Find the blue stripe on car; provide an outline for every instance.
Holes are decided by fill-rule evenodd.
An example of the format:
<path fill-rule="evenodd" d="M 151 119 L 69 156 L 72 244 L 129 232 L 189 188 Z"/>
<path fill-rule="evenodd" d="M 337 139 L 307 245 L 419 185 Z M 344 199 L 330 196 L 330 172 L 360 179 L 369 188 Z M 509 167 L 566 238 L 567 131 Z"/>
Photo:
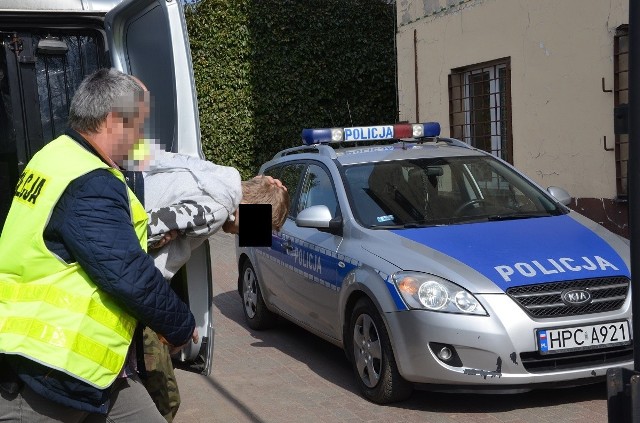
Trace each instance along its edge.
<path fill-rule="evenodd" d="M 391 275 L 386 279 L 385 283 L 396 306 L 397 310 L 409 310 L 405 303 L 402 299 L 400 294 L 396 286 L 391 279 Z"/>
<path fill-rule="evenodd" d="M 256 252 L 265 256 L 317 283 L 335 290 L 339 290 L 346 275 L 360 264 L 359 262 L 349 257 L 290 236 L 285 235 L 281 238 L 272 235 L 272 248 L 257 248 Z M 291 241 L 293 248 L 291 252 L 287 253 L 282 245 L 284 240 Z"/>
<path fill-rule="evenodd" d="M 345 255 L 310 244 L 300 239 L 288 236 L 281 237 L 273 235 L 271 248 L 256 248 L 256 252 L 302 275 L 309 280 L 334 290 L 339 290 L 346 276 L 353 270 L 362 264 L 358 261 Z M 380 277 L 385 280 L 385 284 L 393 300 L 397 310 L 408 310 L 390 276 L 377 271 Z M 286 254 L 282 244 L 285 239 L 290 241 L 297 251 L 295 256 Z"/>

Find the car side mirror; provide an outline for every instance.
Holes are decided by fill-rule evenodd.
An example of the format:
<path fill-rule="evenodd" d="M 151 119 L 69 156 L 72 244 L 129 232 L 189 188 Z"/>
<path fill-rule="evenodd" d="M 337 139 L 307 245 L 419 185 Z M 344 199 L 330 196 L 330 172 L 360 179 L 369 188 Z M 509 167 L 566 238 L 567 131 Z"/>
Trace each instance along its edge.
<path fill-rule="evenodd" d="M 553 197 L 560 203 L 566 206 L 570 204 L 571 200 L 571 196 L 570 195 L 567 191 L 562 188 L 554 186 L 551 186 L 547 188 L 548 193 Z"/>
<path fill-rule="evenodd" d="M 300 227 L 317 228 L 319 231 L 331 233 L 335 235 L 342 235 L 342 217 L 333 218 L 330 211 L 326 205 L 315 205 L 307 208 L 301 211 L 296 218 L 296 225 Z"/>

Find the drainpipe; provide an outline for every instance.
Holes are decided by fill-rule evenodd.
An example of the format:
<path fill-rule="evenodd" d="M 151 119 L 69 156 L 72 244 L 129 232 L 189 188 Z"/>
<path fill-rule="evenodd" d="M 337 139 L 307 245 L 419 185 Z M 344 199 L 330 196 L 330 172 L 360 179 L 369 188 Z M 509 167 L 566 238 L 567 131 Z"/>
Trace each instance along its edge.
<path fill-rule="evenodd" d="M 414 29 L 414 74 L 415 94 L 415 98 L 416 118 L 415 122 L 418 123 L 420 122 L 419 106 L 418 73 L 418 64 L 417 41 L 417 31 L 418 30 Z"/>
<path fill-rule="evenodd" d="M 637 1 L 629 0 L 629 106 L 628 110 L 629 124 L 629 158 L 628 162 L 629 188 L 629 214 L 631 258 L 632 292 L 632 309 L 637 312 L 633 312 L 633 333 L 634 347 L 640 339 L 640 143 L 640 119 L 632 118 L 640 112 L 640 86 L 638 79 L 640 75 L 640 27 L 636 26 L 640 18 L 640 7 Z M 640 348 L 635 347 L 634 352 L 634 370 L 640 373 Z M 639 281 L 634 283 L 634 279 Z M 638 276 L 637 280 L 634 276 Z"/>

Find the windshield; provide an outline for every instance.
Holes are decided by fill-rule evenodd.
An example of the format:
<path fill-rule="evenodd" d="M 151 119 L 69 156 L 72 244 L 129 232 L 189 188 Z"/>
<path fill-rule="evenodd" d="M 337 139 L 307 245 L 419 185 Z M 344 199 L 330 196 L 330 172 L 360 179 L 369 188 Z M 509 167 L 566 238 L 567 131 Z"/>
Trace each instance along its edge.
<path fill-rule="evenodd" d="M 490 156 L 473 157 L 425 158 L 350 165 L 344 168 L 344 177 L 354 215 L 361 225 L 372 228 L 409 227 L 450 224 L 494 220 L 502 220 L 540 217 L 565 213 L 548 196 L 510 168 Z"/>

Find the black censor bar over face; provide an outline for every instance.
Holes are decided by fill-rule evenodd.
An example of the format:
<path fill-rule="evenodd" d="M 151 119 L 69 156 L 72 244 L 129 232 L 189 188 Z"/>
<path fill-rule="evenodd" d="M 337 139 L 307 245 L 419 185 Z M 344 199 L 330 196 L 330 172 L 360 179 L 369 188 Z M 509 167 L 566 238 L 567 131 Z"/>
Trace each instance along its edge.
<path fill-rule="evenodd" d="M 239 204 L 239 221 L 238 234 L 240 247 L 271 247 L 272 243 L 272 204 Z"/>

